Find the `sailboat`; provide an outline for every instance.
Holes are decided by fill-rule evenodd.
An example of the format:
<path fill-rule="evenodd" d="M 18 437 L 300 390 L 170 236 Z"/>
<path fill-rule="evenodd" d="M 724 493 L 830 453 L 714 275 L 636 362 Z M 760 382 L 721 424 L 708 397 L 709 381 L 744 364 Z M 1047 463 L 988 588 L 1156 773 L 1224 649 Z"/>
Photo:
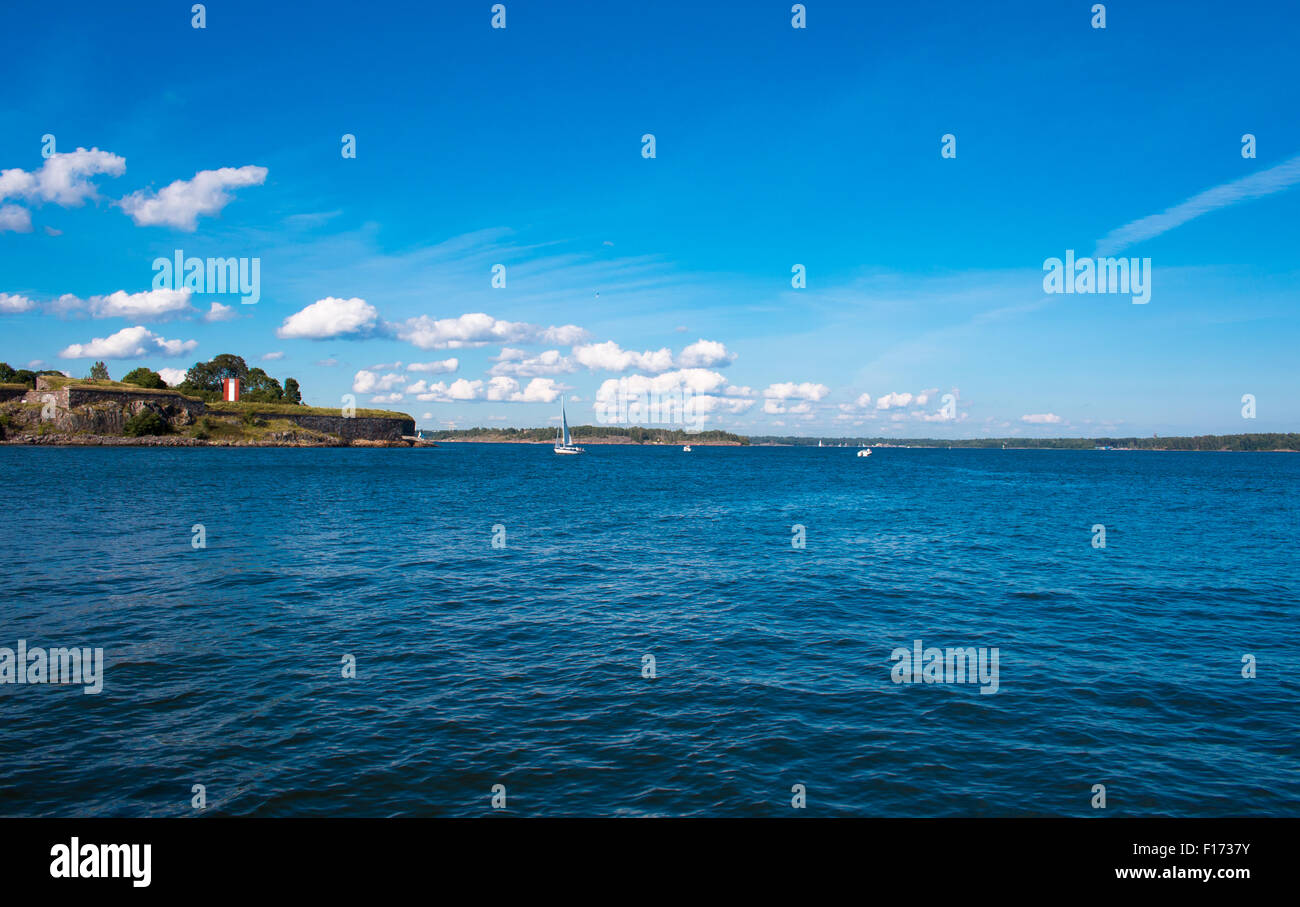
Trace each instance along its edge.
<path fill-rule="evenodd" d="M 555 442 L 554 451 L 557 454 L 581 454 L 585 452 L 583 448 L 573 445 L 567 421 L 567 414 L 562 403 L 562 435 L 560 429 L 557 427 L 557 437 Z"/>

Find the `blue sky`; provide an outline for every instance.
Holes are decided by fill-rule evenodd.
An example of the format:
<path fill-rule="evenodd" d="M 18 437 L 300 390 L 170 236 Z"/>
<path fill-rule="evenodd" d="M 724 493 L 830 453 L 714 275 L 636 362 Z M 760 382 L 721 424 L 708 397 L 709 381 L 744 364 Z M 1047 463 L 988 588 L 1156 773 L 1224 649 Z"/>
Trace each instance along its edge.
<path fill-rule="evenodd" d="M 710 399 L 707 426 L 749 433 L 956 437 L 1296 431 L 1300 173 L 1300 82 L 1294 44 L 1300 13 L 1291 3 L 1128 2 L 1107 4 L 1106 29 L 1091 28 L 1091 2 L 807 3 L 807 29 L 791 28 L 791 2 L 554 4 L 506 1 L 506 29 L 492 29 L 490 3 L 320 3 L 296 11 L 243 2 L 206 3 L 206 29 L 192 28 L 189 2 L 7 7 L 0 45 L 0 360 L 84 374 L 103 357 L 115 378 L 138 365 L 177 370 L 226 351 L 301 383 L 308 403 L 374 405 L 411 412 L 422 427 L 549 424 L 565 398 L 572 423 L 594 422 L 593 402 L 621 379 L 666 390 L 687 386 Z M 1151 260 L 1151 301 L 1135 306 L 1127 294 L 1045 294 L 1044 262 L 1069 250 L 1090 257 L 1103 252 Z M 260 301 L 244 306 L 236 295 L 154 293 L 154 259 L 185 256 L 260 258 Z M 1257 419 L 1242 418 L 1242 395 L 1255 395 Z M 791 287 L 792 265 L 806 266 L 807 287 Z M 956 136 L 956 158 L 940 156 L 943 135 Z M 343 134 L 356 136 L 356 158 L 341 156 Z M 492 265 L 505 265 L 506 287 L 491 287 Z M 1256 158 L 1242 157 L 1243 134 L 1256 136 Z M 643 134 L 655 135 L 655 158 L 642 157 Z M 44 135 L 55 136 L 54 157 L 42 157 Z"/>

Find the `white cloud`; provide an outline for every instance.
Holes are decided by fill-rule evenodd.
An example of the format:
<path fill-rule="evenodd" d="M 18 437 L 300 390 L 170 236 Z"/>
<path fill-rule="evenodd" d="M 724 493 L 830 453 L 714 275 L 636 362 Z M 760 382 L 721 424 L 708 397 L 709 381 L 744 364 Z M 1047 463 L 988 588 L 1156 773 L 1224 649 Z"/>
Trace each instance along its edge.
<path fill-rule="evenodd" d="M 406 392 L 415 394 L 418 400 L 442 402 L 488 401 L 495 402 L 554 402 L 563 393 L 563 388 L 550 378 L 534 378 L 523 388 L 516 379 L 505 376 L 495 376 L 488 381 L 459 379 L 449 385 L 440 381 L 430 385 L 422 381 L 408 387 Z"/>
<path fill-rule="evenodd" d="M 819 401 L 829 393 L 829 387 L 823 384 L 808 382 L 798 383 L 787 382 L 771 384 L 763 392 L 763 396 L 770 399 L 784 400 L 793 399 Z"/>
<path fill-rule="evenodd" d="M 268 362 L 282 360 L 286 354 L 282 351 L 275 351 L 264 354 L 260 357 L 261 361 Z"/>
<path fill-rule="evenodd" d="M 589 337 L 588 332 L 576 325 L 570 324 L 568 325 L 547 327 L 539 333 L 537 340 L 543 343 L 559 345 L 573 345 L 581 342 Z"/>
<path fill-rule="evenodd" d="M 811 402 L 818 402 L 829 393 L 829 387 L 823 384 L 808 382 L 797 383 L 786 382 L 770 384 L 763 392 L 764 400 L 763 411 L 768 414 L 809 414 L 812 409 Z M 787 401 L 804 401 L 792 403 Z"/>
<path fill-rule="evenodd" d="M 564 390 L 552 379 L 538 377 L 529 381 L 522 391 L 512 390 L 506 398 L 513 402 L 531 402 L 550 403 L 559 398 Z"/>
<path fill-rule="evenodd" d="M 858 407 L 864 409 L 871 405 L 872 399 L 869 393 L 863 393 L 856 399 L 855 404 Z"/>
<path fill-rule="evenodd" d="M 453 357 L 443 360 L 438 360 L 422 363 L 414 362 L 407 365 L 407 370 L 412 372 L 436 374 L 453 373 L 459 369 L 459 359 Z"/>
<path fill-rule="evenodd" d="M 27 233 L 32 231 L 31 217 L 29 210 L 17 205 L 10 204 L 0 206 L 0 233 L 7 232 Z"/>
<path fill-rule="evenodd" d="M 80 206 L 86 199 L 96 197 L 96 187 L 86 178 L 101 174 L 118 176 L 125 172 L 125 158 L 94 148 L 88 151 L 79 147 L 75 152 L 55 153 L 45 161 L 39 170 L 30 172 L 14 169 L 0 171 L 0 198 L 21 198 L 42 202 L 51 202 L 63 207 Z"/>
<path fill-rule="evenodd" d="M 671 350 L 663 348 L 657 351 L 647 351 L 639 353 L 623 349 L 612 340 L 601 343 L 574 347 L 572 351 L 574 358 L 582 365 L 592 371 L 598 370 L 620 372 L 632 369 L 654 373 L 665 372 L 673 368 L 674 362 Z"/>
<path fill-rule="evenodd" d="M 1097 242 L 1096 255 L 1103 256 L 1114 255 L 1130 246 L 1159 235 L 1202 215 L 1241 201 L 1258 198 L 1284 190 L 1300 181 L 1300 155 L 1273 167 L 1202 192 L 1181 203 L 1162 212 L 1139 219 L 1113 231 Z"/>
<path fill-rule="evenodd" d="M 213 302 L 208 311 L 203 315 L 202 320 L 209 323 L 228 321 L 233 320 L 238 317 L 236 310 L 232 307 L 217 302 Z"/>
<path fill-rule="evenodd" d="M 497 364 L 490 369 L 489 374 L 495 376 L 505 376 L 528 377 L 571 373 L 577 369 L 570 359 L 562 356 L 558 350 L 549 350 L 530 358 L 524 351 L 507 347 L 502 349 L 500 355 L 496 358 Z"/>
<path fill-rule="evenodd" d="M 877 399 L 876 404 L 877 410 L 885 410 L 901 408 L 908 406 L 913 402 L 914 396 L 910 393 L 904 392 L 902 393 L 888 393 Z"/>
<path fill-rule="evenodd" d="M 325 297 L 286 318 L 275 334 L 281 338 L 322 339 L 365 335 L 374 331 L 378 320 L 378 311 L 371 305 L 359 298 L 342 299 L 333 297 Z"/>
<path fill-rule="evenodd" d="M 183 382 L 188 371 L 183 369 L 168 367 L 157 369 L 157 372 L 167 385 L 174 387 L 177 386 Z"/>
<path fill-rule="evenodd" d="M 493 343 L 512 343 L 541 342 L 566 344 L 576 342 L 586 336 L 586 332 L 574 325 L 543 328 L 528 323 L 499 320 L 484 313 L 469 313 L 453 318 L 434 319 L 428 316 L 418 316 L 397 324 L 395 330 L 397 337 L 422 349 L 441 349 L 477 347 Z"/>
<path fill-rule="evenodd" d="M 356 393 L 368 394 L 394 390 L 405 385 L 408 380 L 405 376 L 394 373 L 381 375 L 369 370 L 360 370 L 355 374 L 352 386 L 352 390 Z"/>
<path fill-rule="evenodd" d="M 392 403 L 401 402 L 404 398 L 404 394 L 400 392 L 393 392 L 395 393 L 376 395 L 371 398 L 370 403 Z"/>
<path fill-rule="evenodd" d="M 106 296 L 92 296 L 88 303 L 91 315 L 96 318 L 120 317 L 138 321 L 148 321 L 165 320 L 190 310 L 191 293 L 190 289 L 154 289 L 147 291 L 132 293 L 120 290 Z"/>
<path fill-rule="evenodd" d="M 264 167 L 250 165 L 237 168 L 198 171 L 191 180 L 177 180 L 155 194 L 140 190 L 122 198 L 119 204 L 138 226 L 165 225 L 188 231 L 195 231 L 199 215 L 215 215 L 233 199 L 228 190 L 263 184 L 268 172 Z"/>
<path fill-rule="evenodd" d="M 1030 414 L 1022 415 L 1021 421 L 1030 424 L 1058 424 L 1063 421 L 1058 415 L 1051 413 L 1045 413 L 1043 414 Z"/>
<path fill-rule="evenodd" d="M 736 359 L 736 354 L 728 351 L 724 344 L 720 342 L 701 339 L 683 349 L 678 361 L 680 366 L 689 368 L 694 367 L 720 367 L 728 365 Z"/>
<path fill-rule="evenodd" d="M 142 326 L 125 328 L 106 338 L 95 338 L 86 344 L 72 344 L 60 352 L 60 357 L 72 359 L 83 358 L 108 359 L 140 358 L 152 355 L 179 356 L 196 348 L 199 343 L 195 340 L 169 340 L 154 334 Z"/>
<path fill-rule="evenodd" d="M 0 293 L 0 313 L 7 314 L 12 314 L 30 311 L 34 309 L 37 304 L 32 300 L 26 296 L 4 293 Z"/>

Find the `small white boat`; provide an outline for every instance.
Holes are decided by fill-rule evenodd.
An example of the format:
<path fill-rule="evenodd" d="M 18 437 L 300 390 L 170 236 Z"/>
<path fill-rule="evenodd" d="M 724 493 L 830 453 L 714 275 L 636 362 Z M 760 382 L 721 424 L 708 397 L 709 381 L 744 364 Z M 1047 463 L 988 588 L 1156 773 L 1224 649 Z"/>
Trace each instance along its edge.
<path fill-rule="evenodd" d="M 857 451 L 857 457 L 866 457 L 871 455 L 872 451 L 870 448 L 865 448 Z"/>
<path fill-rule="evenodd" d="M 683 446 L 683 452 L 691 452 L 691 446 L 688 444 Z"/>
<path fill-rule="evenodd" d="M 562 403 L 562 435 L 561 429 L 557 428 L 557 437 L 555 442 L 554 451 L 557 454 L 564 454 L 568 455 L 581 454 L 585 452 L 583 448 L 573 445 L 567 421 L 567 414 Z"/>

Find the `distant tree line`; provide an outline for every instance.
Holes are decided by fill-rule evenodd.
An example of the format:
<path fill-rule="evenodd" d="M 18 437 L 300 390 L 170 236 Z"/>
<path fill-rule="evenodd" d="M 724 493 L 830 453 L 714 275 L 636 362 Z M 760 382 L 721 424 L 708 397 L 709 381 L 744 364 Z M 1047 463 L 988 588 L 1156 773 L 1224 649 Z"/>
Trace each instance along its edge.
<path fill-rule="evenodd" d="M 63 378 L 63 372 L 55 370 L 41 370 L 35 371 L 27 369 L 15 369 L 7 363 L 0 362 L 0 384 L 23 384 L 30 388 L 35 388 L 36 378 L 43 375 L 57 375 Z"/>
<path fill-rule="evenodd" d="M 750 439 L 753 444 L 778 444 L 796 446 L 817 446 L 819 441 L 836 446 L 842 443 L 851 446 L 888 446 L 972 448 L 982 449 L 1007 447 L 1038 449 L 1093 449 L 1105 447 L 1157 450 L 1218 451 L 1247 451 L 1300 450 L 1300 433 L 1255 433 L 1249 434 L 1189 436 L 1185 437 L 1063 438 L 912 439 L 888 438 L 829 438 L 782 436 L 755 436 Z"/>

